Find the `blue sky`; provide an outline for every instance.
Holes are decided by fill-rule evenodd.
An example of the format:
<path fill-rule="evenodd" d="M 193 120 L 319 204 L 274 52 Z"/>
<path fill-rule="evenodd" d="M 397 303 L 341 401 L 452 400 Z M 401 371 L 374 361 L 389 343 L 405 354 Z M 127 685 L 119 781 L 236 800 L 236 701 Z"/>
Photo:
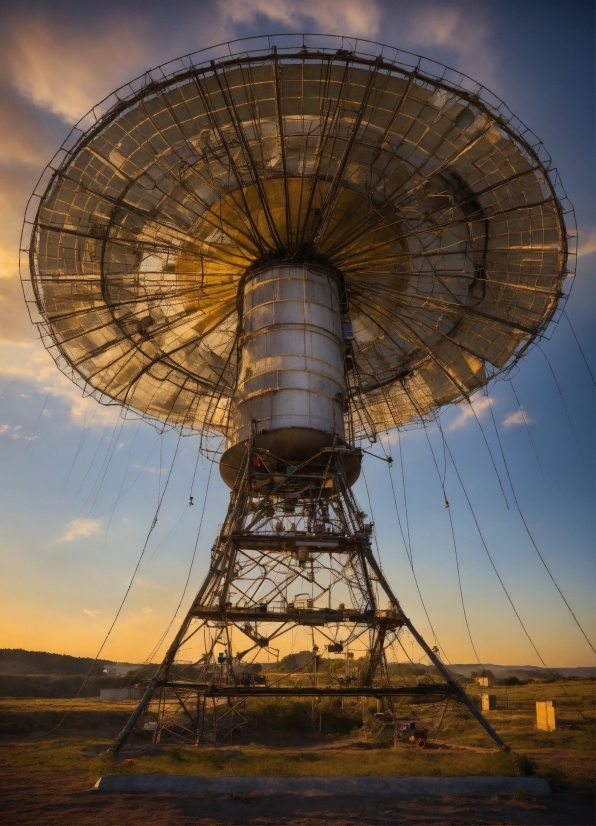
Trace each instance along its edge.
<path fill-rule="evenodd" d="M 93 656 L 104 636 L 135 567 L 176 449 L 176 434 L 159 437 L 149 424 L 118 420 L 118 409 L 98 407 L 57 371 L 29 321 L 18 280 L 19 235 L 26 203 L 39 175 L 77 119 L 119 85 L 166 60 L 228 39 L 280 31 L 325 31 L 373 39 L 425 55 L 469 74 L 495 92 L 545 142 L 576 212 L 579 235 L 577 274 L 566 310 L 594 373 L 594 267 L 596 259 L 594 140 L 594 8 L 588 0 L 471 3 L 362 0 L 197 0 L 167 3 L 53 2 L 4 3 L 0 12 L 0 346 L 0 645 Z M 585 629 L 594 640 L 594 387 L 565 317 L 541 345 L 556 374 L 566 410 L 544 355 L 536 347 L 520 365 L 512 381 L 526 415 L 526 428 L 509 382 L 501 381 L 490 389 L 491 404 L 515 492 L 535 542 Z M 465 602 L 476 649 L 484 662 L 540 664 L 495 577 L 451 462 L 447 461 L 448 512 L 424 430 L 401 434 L 407 508 L 415 570 L 436 633 L 451 662 L 475 661 L 463 618 L 449 520 L 453 518 Z M 480 395 L 475 407 L 505 490 L 508 509 L 479 425 L 463 408 L 447 409 L 441 417 L 446 438 L 475 510 L 486 544 L 525 624 L 545 660 L 552 666 L 595 665 L 596 660 L 537 557 L 514 505 L 488 402 Z M 167 626 L 179 600 L 193 550 L 209 469 L 194 439 L 183 439 L 146 556 L 104 656 L 137 661 L 147 656 Z M 433 639 L 415 587 L 400 533 L 386 464 L 369 457 L 365 470 L 384 568 L 405 609 L 429 640 Z M 227 492 L 215 467 L 186 604 L 202 578 L 215 532 L 226 511 Z M 398 504 L 405 519 L 397 433 L 389 434 Z M 435 425 L 428 432 L 443 473 L 443 446 Z M 370 510 L 363 480 L 356 487 L 364 510 Z M 195 465 L 194 508 L 187 507 Z"/>

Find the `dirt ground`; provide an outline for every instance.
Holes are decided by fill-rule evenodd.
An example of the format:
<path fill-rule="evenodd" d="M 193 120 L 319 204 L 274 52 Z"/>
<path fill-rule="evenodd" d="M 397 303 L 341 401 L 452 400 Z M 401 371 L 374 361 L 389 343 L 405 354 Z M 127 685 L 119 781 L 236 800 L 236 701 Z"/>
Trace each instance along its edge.
<path fill-rule="evenodd" d="M 149 796 L 130 794 L 99 793 L 92 790 L 86 772 L 27 770 L 5 767 L 0 776 L 0 823 L 4 826 L 155 826 L 218 826 L 222 824 L 282 824 L 286 826 L 362 826 L 366 824 L 458 824 L 520 824 L 572 826 L 595 824 L 593 797 L 578 794 L 556 793 L 538 800 L 525 801 L 502 797 L 478 798 L 446 795 L 440 798 L 380 796 L 367 798 L 356 796 L 331 796 L 321 797 L 301 795 L 235 797 L 231 796 L 156 794 Z"/>

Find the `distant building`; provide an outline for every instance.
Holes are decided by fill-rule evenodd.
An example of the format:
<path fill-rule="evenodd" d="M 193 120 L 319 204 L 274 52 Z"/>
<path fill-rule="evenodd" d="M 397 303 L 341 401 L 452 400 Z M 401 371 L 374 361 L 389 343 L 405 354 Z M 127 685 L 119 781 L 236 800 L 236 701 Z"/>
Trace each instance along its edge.
<path fill-rule="evenodd" d="M 111 676 L 118 676 L 118 667 L 114 664 L 105 664 L 102 670 L 103 674 Z"/>
<path fill-rule="evenodd" d="M 490 680 L 488 676 L 480 676 L 475 678 L 476 683 L 481 687 L 489 687 L 490 685 Z"/>

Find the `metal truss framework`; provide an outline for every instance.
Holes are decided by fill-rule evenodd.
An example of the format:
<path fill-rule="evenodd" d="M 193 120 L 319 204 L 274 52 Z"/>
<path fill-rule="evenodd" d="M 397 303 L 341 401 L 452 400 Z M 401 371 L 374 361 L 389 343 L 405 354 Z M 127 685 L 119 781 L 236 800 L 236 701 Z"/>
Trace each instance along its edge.
<path fill-rule="evenodd" d="M 244 700 L 257 697 L 375 697 L 387 701 L 402 696 L 450 697 L 465 705 L 500 747 L 502 741 L 403 612 L 373 553 L 371 543 L 372 525 L 360 509 L 345 478 L 344 461 L 358 450 L 328 447 L 302 465 L 293 468 L 250 441 L 224 523 L 213 546 L 209 571 L 162 663 L 114 748 L 118 752 L 149 709 L 156 715 L 155 742 L 166 736 L 197 743 L 216 742 L 222 731 L 229 732 L 245 721 Z M 392 670 L 403 632 L 408 631 L 445 681 L 411 685 Z M 262 673 L 260 662 L 266 652 L 276 654 L 299 631 L 310 634 L 312 658 L 292 673 Z M 342 676 L 325 669 L 321 654 L 346 654 L 346 669 Z M 357 645 L 366 652 L 363 668 L 350 670 L 349 650 Z"/>

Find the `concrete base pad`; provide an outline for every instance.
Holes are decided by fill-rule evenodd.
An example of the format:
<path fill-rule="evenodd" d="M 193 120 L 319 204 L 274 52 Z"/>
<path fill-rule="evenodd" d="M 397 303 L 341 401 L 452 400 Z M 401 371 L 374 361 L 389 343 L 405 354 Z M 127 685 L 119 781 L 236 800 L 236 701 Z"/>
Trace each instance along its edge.
<path fill-rule="evenodd" d="M 210 776 L 153 774 L 149 775 L 109 775 L 99 779 L 94 788 L 101 792 L 140 793 L 162 792 L 177 793 L 245 794 L 268 795 L 294 793 L 304 795 L 358 795 L 369 794 L 420 795 L 441 796 L 446 794 L 462 795 L 491 796 L 497 794 L 511 795 L 515 790 L 521 790 L 533 797 L 550 794 L 550 787 L 545 779 L 533 777 L 502 777 L 480 776 L 444 777 L 384 777 L 374 776 L 352 777 L 270 776 Z"/>

